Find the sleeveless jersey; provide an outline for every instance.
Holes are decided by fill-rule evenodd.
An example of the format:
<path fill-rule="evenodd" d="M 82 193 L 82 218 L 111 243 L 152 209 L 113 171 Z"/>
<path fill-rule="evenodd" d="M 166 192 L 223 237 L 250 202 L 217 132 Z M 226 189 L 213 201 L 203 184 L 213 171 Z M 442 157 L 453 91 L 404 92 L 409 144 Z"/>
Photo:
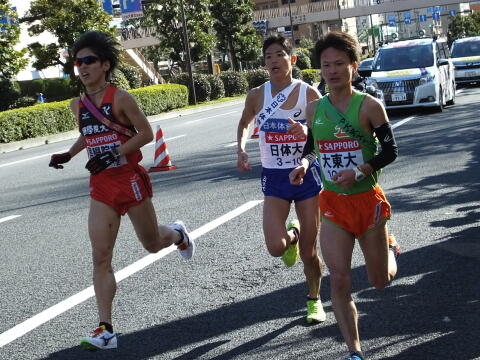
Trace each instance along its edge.
<path fill-rule="evenodd" d="M 262 167 L 270 169 L 290 169 L 299 165 L 305 143 L 306 143 L 306 137 L 297 138 L 292 135 L 286 133 L 291 124 L 287 121 L 289 117 L 303 124 L 306 124 L 306 117 L 307 93 L 308 85 L 303 82 L 299 82 L 299 90 L 297 103 L 293 108 L 287 110 L 280 108 L 269 118 L 264 122 L 259 130 L 259 142 Z M 267 81 L 264 85 L 264 96 L 263 109 L 272 102 L 271 83 Z M 255 121 L 258 127 L 261 123 L 258 114 Z"/>
<path fill-rule="evenodd" d="M 323 188 L 337 193 L 348 194 L 355 194 L 368 191 L 375 187 L 380 171 L 377 171 L 368 176 L 363 180 L 355 183 L 352 187 L 346 190 L 340 187 L 332 182 L 332 176 L 342 170 L 351 169 L 372 159 L 375 155 L 377 146 L 376 139 L 373 135 L 367 134 L 361 127 L 359 123 L 359 114 L 361 106 L 365 98 L 366 94 L 354 92 L 344 117 L 352 126 L 355 129 L 362 134 L 370 146 L 365 147 L 356 139 L 352 138 L 339 127 L 333 120 L 329 119 L 324 110 L 324 102 L 329 102 L 328 95 L 323 97 L 318 103 L 316 109 L 312 125 L 312 131 L 315 147 L 319 161 L 322 175 Z"/>
<path fill-rule="evenodd" d="M 101 123 L 80 101 L 79 104 L 79 129 L 85 140 L 87 153 L 89 159 L 98 154 L 118 147 L 122 144 L 129 140 L 129 137 L 109 128 Z M 107 85 L 99 111 L 112 122 L 119 123 L 113 116 L 114 97 L 117 90 L 115 86 Z M 125 156 L 122 156 L 105 170 L 101 172 L 107 174 L 110 172 L 119 169 L 128 164 L 133 165 L 137 165 L 142 159 L 142 154 L 140 150 L 134 152 Z M 135 132 L 134 126 L 127 127 Z"/>

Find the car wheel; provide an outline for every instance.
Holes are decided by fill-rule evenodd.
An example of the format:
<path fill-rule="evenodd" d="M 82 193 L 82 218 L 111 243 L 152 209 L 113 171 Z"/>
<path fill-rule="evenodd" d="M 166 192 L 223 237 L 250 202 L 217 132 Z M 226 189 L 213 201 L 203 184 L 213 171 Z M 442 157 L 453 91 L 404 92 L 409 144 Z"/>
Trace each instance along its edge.
<path fill-rule="evenodd" d="M 455 100 L 456 94 L 455 85 L 453 82 L 452 87 L 452 92 L 453 90 L 452 99 L 448 101 L 447 101 L 446 105 L 450 106 L 455 104 Z"/>
<path fill-rule="evenodd" d="M 439 93 L 439 106 L 434 107 L 435 112 L 442 112 L 444 107 L 444 103 L 443 92 L 442 88 L 440 86 Z"/>

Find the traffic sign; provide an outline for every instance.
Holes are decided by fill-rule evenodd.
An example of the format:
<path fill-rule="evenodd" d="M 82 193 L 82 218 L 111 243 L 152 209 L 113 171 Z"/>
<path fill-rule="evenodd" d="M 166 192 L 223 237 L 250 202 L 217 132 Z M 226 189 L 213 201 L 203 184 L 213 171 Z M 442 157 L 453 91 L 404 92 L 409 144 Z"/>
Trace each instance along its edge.
<path fill-rule="evenodd" d="M 97 0 L 102 3 L 103 7 L 103 8 L 108 14 L 113 15 L 113 11 L 112 0 Z"/>
<path fill-rule="evenodd" d="M 122 15 L 121 14 L 122 20 L 124 20 L 143 17 L 143 10 L 141 0 L 120 0 L 120 3 Z"/>
<path fill-rule="evenodd" d="M 451 16 L 455 16 L 456 14 L 456 10 L 455 9 L 451 9 L 450 11 L 449 9 L 449 15 Z"/>
<path fill-rule="evenodd" d="M 432 18 L 434 20 L 440 20 L 440 12 L 436 11 L 434 13 L 433 11 Z"/>
<path fill-rule="evenodd" d="M 389 14 L 388 17 L 388 26 L 393 27 L 397 26 L 396 25 L 396 16 L 393 14 Z"/>
<path fill-rule="evenodd" d="M 427 15 L 423 14 L 420 14 L 419 17 L 419 22 L 426 22 L 427 20 Z"/>

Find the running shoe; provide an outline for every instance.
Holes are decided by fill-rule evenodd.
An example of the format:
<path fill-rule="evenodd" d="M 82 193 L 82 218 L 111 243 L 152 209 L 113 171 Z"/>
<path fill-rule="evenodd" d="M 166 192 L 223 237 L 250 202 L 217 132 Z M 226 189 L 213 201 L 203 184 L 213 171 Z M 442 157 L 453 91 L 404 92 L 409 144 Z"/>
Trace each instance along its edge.
<path fill-rule="evenodd" d="M 81 339 L 80 346 L 88 350 L 92 351 L 117 348 L 117 337 L 116 333 L 111 333 L 106 330 L 105 326 L 101 325 L 93 331 L 92 335 Z"/>
<path fill-rule="evenodd" d="M 393 253 L 396 260 L 397 260 L 400 255 L 401 251 L 400 247 L 395 238 L 393 234 L 390 234 L 388 238 L 389 250 L 391 250 Z"/>
<path fill-rule="evenodd" d="M 181 220 L 177 220 L 169 227 L 172 229 L 178 231 L 182 234 L 183 238 L 182 243 L 178 244 L 177 248 L 181 256 L 186 260 L 190 259 L 193 257 L 195 250 L 195 243 L 190 237 L 185 225 Z"/>
<path fill-rule="evenodd" d="M 326 315 L 323 308 L 321 300 L 317 299 L 311 299 L 307 300 L 307 315 L 306 319 L 308 324 L 312 324 L 324 322 L 326 319 Z"/>
<path fill-rule="evenodd" d="M 282 255 L 282 259 L 284 263 L 287 267 L 291 267 L 295 265 L 298 261 L 299 257 L 299 245 L 300 225 L 298 220 L 291 220 L 287 225 L 287 231 L 293 230 L 295 237 L 295 244 L 290 244 Z"/>
<path fill-rule="evenodd" d="M 356 352 L 352 352 L 348 358 L 345 360 L 364 360 L 363 356 L 362 356 Z"/>

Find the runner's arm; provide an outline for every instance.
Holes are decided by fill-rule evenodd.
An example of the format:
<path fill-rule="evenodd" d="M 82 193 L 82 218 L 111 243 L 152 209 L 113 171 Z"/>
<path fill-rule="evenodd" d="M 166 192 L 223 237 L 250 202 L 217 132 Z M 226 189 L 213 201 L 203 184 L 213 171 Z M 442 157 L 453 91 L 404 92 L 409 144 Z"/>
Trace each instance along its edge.
<path fill-rule="evenodd" d="M 125 143 L 118 147 L 118 156 L 126 155 L 134 152 L 153 140 L 153 132 L 151 127 L 145 114 L 141 111 L 132 95 L 124 90 L 120 89 L 116 91 L 115 102 L 118 112 L 126 117 L 136 129 L 137 133 Z"/>
<path fill-rule="evenodd" d="M 364 164 L 357 166 L 365 175 L 369 175 L 393 162 L 398 157 L 398 147 L 396 143 L 395 138 L 384 107 L 378 100 L 371 97 L 366 97 L 366 106 L 365 110 L 368 115 L 369 121 L 377 138 L 378 138 L 381 146 L 381 151 L 369 161 Z"/>
<path fill-rule="evenodd" d="M 255 103 L 257 95 L 258 97 L 259 88 L 255 88 L 250 91 L 247 95 L 245 102 L 245 106 L 242 113 L 238 126 L 237 131 L 237 166 L 240 171 L 250 170 L 251 166 L 248 161 L 248 155 L 245 150 L 246 143 L 248 136 L 250 124 L 255 118 L 256 114 Z"/>

